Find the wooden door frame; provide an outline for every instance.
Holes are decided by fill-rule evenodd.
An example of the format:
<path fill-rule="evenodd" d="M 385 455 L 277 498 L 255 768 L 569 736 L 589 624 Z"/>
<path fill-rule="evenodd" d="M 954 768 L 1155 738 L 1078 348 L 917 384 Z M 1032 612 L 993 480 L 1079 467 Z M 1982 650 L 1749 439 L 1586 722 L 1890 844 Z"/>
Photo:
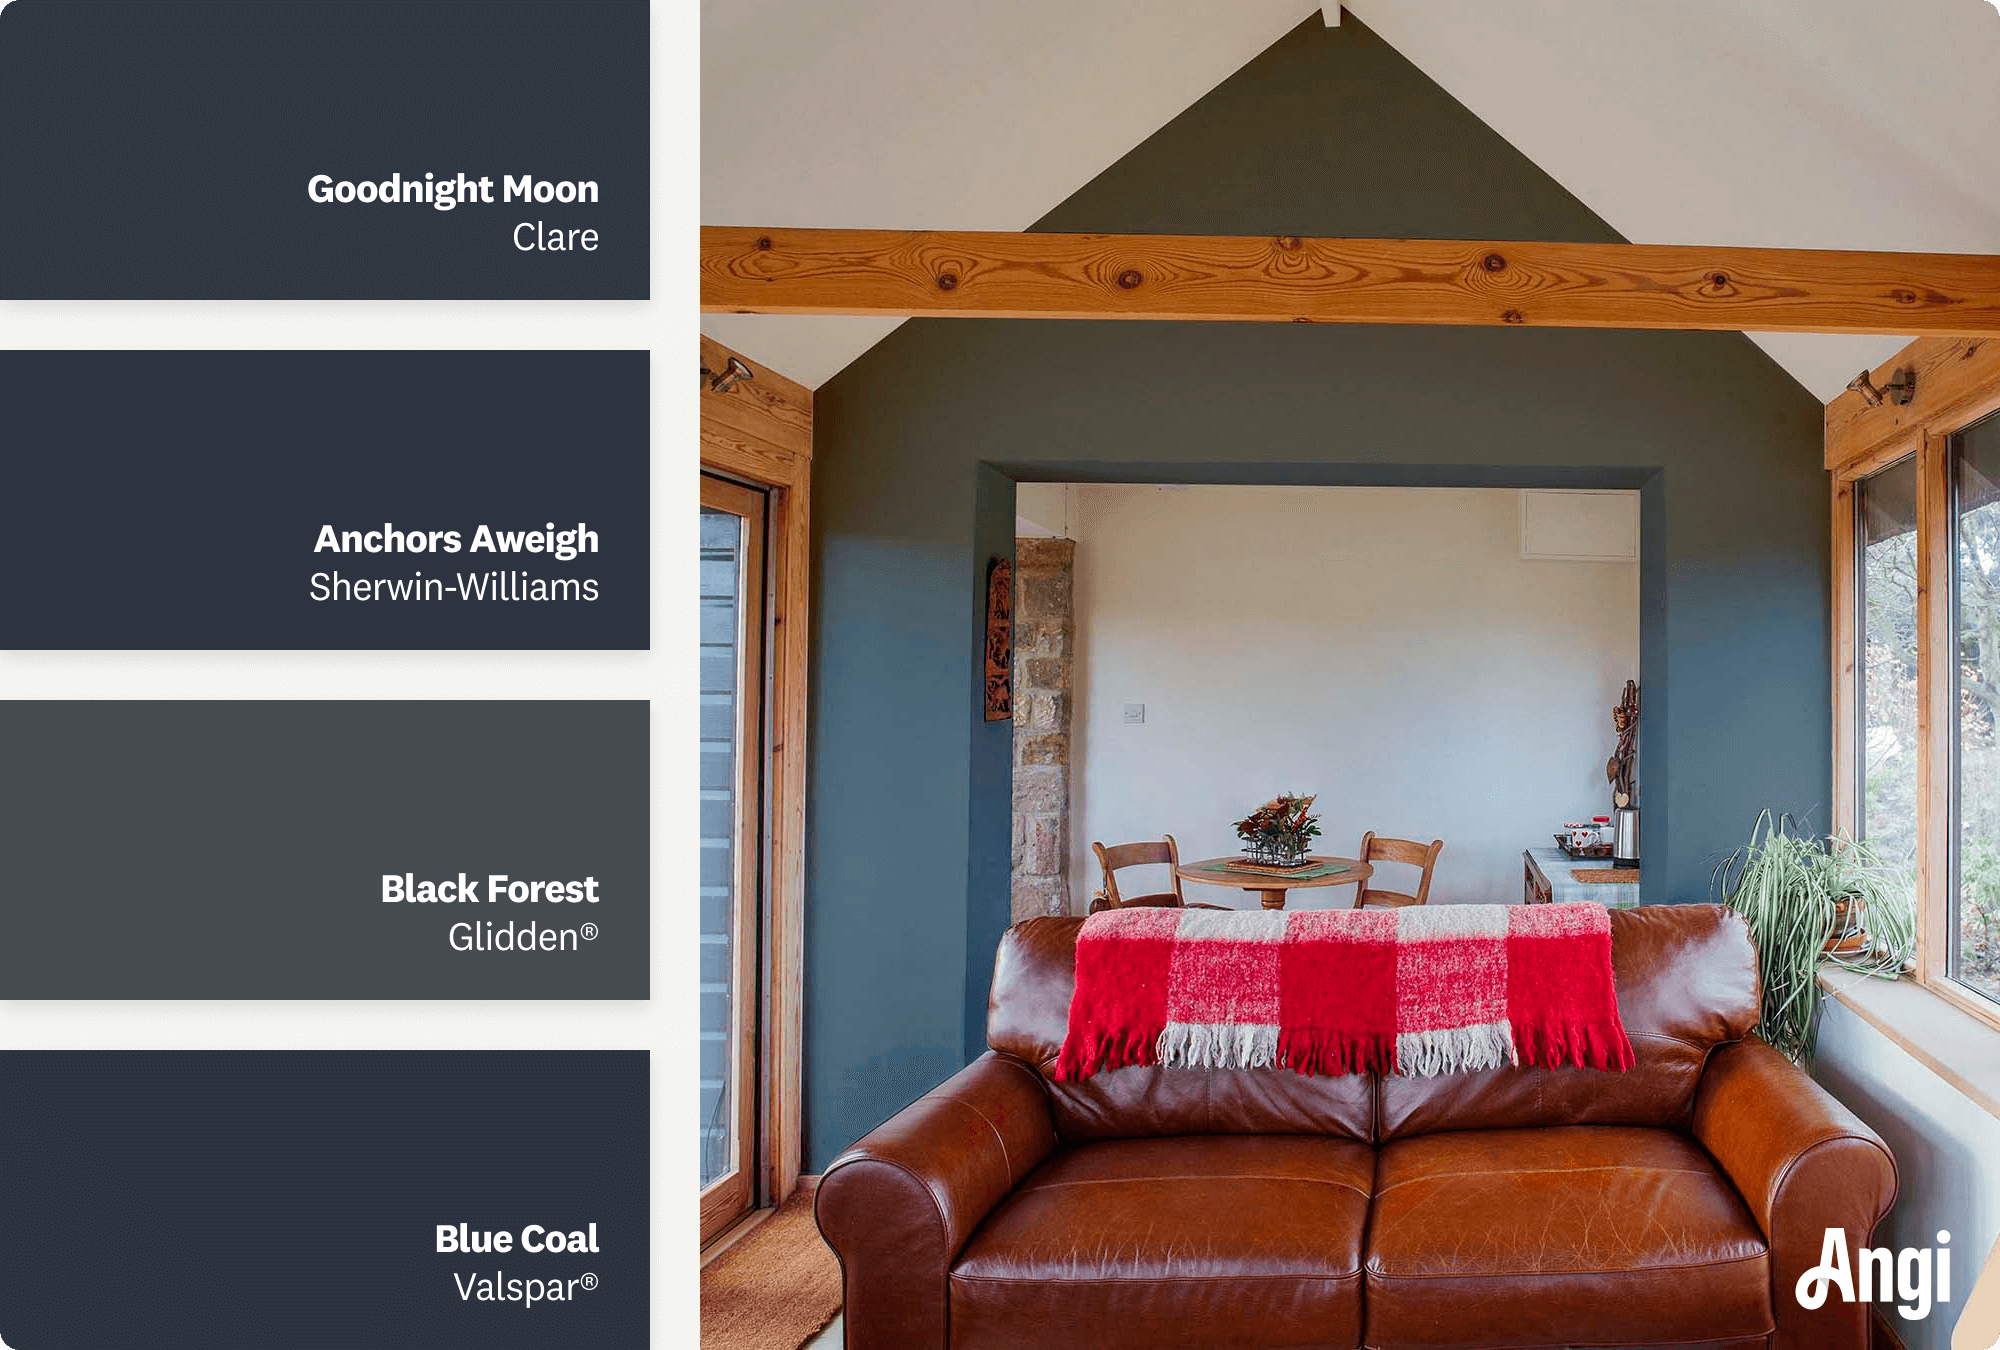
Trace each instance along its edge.
<path fill-rule="evenodd" d="M 809 522 L 812 391 L 767 368 L 746 361 L 754 375 L 718 392 L 704 374 L 700 395 L 700 470 L 762 489 L 767 496 L 765 619 L 763 929 L 761 945 L 761 1155 L 755 1204 L 779 1205 L 796 1187 L 802 1167 L 802 1024 L 808 636 L 810 580 Z M 699 344 L 704 371 L 723 372 L 738 354 L 704 336 Z"/>
<path fill-rule="evenodd" d="M 732 1171 L 702 1192 L 700 1237 L 706 1242 L 757 1208 L 761 1191 L 758 1104 L 764 1095 L 758 1074 L 762 1013 L 758 998 L 763 897 L 764 777 L 763 755 L 767 667 L 764 655 L 768 565 L 766 533 L 767 506 L 764 492 L 722 478 L 704 475 L 700 485 L 701 505 L 729 512 L 743 520 L 738 577 L 736 654 L 737 668 L 732 767 L 735 810 L 731 828 L 731 980 L 727 1030 L 728 1102 L 733 1143 Z"/>

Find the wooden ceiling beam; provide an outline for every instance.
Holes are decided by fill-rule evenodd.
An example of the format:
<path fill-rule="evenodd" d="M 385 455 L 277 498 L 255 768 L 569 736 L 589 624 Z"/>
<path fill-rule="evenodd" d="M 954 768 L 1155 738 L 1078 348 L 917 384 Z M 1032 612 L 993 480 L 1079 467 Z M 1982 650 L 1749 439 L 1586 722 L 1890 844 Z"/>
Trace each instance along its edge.
<path fill-rule="evenodd" d="M 701 230 L 701 308 L 708 313 L 1302 322 L 2000 336 L 2000 256 L 1657 245 L 1482 241 L 801 229 L 710 226 Z"/>

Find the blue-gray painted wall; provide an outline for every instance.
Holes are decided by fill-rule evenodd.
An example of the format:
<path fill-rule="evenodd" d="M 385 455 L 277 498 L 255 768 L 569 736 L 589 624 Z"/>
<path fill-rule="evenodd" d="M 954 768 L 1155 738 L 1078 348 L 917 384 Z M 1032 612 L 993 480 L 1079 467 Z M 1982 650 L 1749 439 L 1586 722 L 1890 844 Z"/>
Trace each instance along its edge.
<path fill-rule="evenodd" d="M 1766 805 L 1825 817 L 1829 793 L 1828 508 L 1818 401 L 1738 334 L 1158 323 L 923 320 L 907 323 L 817 392 L 815 409 L 814 588 L 806 987 L 807 1170 L 819 1170 L 842 1148 L 978 1053 L 993 946 L 1009 919 L 1009 728 L 979 716 L 980 624 L 988 559 L 1010 553 L 1015 480 L 1623 486 L 1642 490 L 1642 761 L 1647 901 L 1705 899 L 1710 869 Z M 1611 229 L 1351 17 L 1331 31 L 1314 16 L 1039 222 L 1046 230 L 1616 240 Z M 1345 655 L 1333 653 L 1301 678 L 1337 680 Z"/>

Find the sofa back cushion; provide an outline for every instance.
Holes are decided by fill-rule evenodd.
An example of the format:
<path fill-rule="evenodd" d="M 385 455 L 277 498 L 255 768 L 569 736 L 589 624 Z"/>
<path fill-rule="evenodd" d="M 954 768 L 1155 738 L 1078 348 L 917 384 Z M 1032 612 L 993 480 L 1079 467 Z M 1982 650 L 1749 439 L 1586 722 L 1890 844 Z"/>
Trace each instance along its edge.
<path fill-rule="evenodd" d="M 1016 1056 L 1034 1066 L 1049 1085 L 1055 1127 L 1060 1137 L 1077 1139 L 1214 1134 L 1319 1134 L 1370 1141 L 1373 1127 L 1375 1086 L 1372 1076 L 1304 1077 L 1286 1070 L 1201 1070 L 1131 1066 L 1068 1083 L 1053 1081 L 1055 1064 L 1066 1030 L 1074 983 L 1075 945 L 1082 918 L 1048 917 L 1025 920 L 1008 931 L 999 947 L 988 1010 L 988 1042 L 993 1049 Z"/>
<path fill-rule="evenodd" d="M 1585 1123 L 1676 1127 L 1687 1124 L 1706 1057 L 1716 1045 L 1743 1038 L 1757 1022 L 1759 990 L 1755 952 L 1741 917 L 1717 905 L 1683 905 L 1611 912 L 1614 974 L 1622 1019 L 1637 1060 L 1632 1071 L 1513 1069 L 1424 1077 L 1304 1077 L 1285 1070 L 1200 1070 L 1129 1067 L 1072 1084 L 1052 1081 L 1074 985 L 1074 949 L 1081 918 L 1037 918 L 1015 926 L 1001 941 L 989 1005 L 988 1043 L 1033 1065 L 1049 1084 L 1057 1132 L 1068 1138 L 1130 1137 L 1162 1134 L 1312 1133 L 1380 1140 L 1439 1131 Z"/>
<path fill-rule="evenodd" d="M 1574 1124 L 1680 1127 L 1690 1122 L 1696 1090 L 1708 1055 L 1717 1045 L 1744 1038 L 1758 1022 L 1760 988 L 1755 950 L 1742 917 L 1720 905 L 1664 905 L 1612 911 L 1612 957 L 1621 1018 L 1635 1054 L 1635 1067 L 1623 1073 L 1575 1069 L 1508 1069 L 1430 1077 L 1385 1076 L 1381 1082 L 1377 1133 L 1380 1140 L 1441 1131 Z"/>

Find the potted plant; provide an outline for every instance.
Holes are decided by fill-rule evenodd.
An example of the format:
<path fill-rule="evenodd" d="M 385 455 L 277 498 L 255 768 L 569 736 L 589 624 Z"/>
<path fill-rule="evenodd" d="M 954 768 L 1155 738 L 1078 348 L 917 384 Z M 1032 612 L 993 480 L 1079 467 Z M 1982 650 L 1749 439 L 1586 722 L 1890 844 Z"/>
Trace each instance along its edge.
<path fill-rule="evenodd" d="M 1316 797 L 1282 794 L 1268 801 L 1234 824 L 1248 861 L 1269 866 L 1302 866 L 1307 862 L 1311 840 L 1320 835 L 1318 818 L 1308 813 Z"/>
<path fill-rule="evenodd" d="M 1912 888 L 1901 870 L 1885 862 L 1870 844 L 1840 835 L 1825 837 L 1797 833 L 1788 815 L 1774 818 L 1768 810 L 1760 814 L 1749 840 L 1717 866 L 1712 883 L 1720 901 L 1744 916 L 1760 957 L 1762 984 L 1760 1037 L 1795 1061 L 1809 1060 L 1817 1037 L 1818 967 L 1828 964 L 1883 978 L 1896 978 L 1909 966 L 1914 952 L 1915 920 Z"/>

